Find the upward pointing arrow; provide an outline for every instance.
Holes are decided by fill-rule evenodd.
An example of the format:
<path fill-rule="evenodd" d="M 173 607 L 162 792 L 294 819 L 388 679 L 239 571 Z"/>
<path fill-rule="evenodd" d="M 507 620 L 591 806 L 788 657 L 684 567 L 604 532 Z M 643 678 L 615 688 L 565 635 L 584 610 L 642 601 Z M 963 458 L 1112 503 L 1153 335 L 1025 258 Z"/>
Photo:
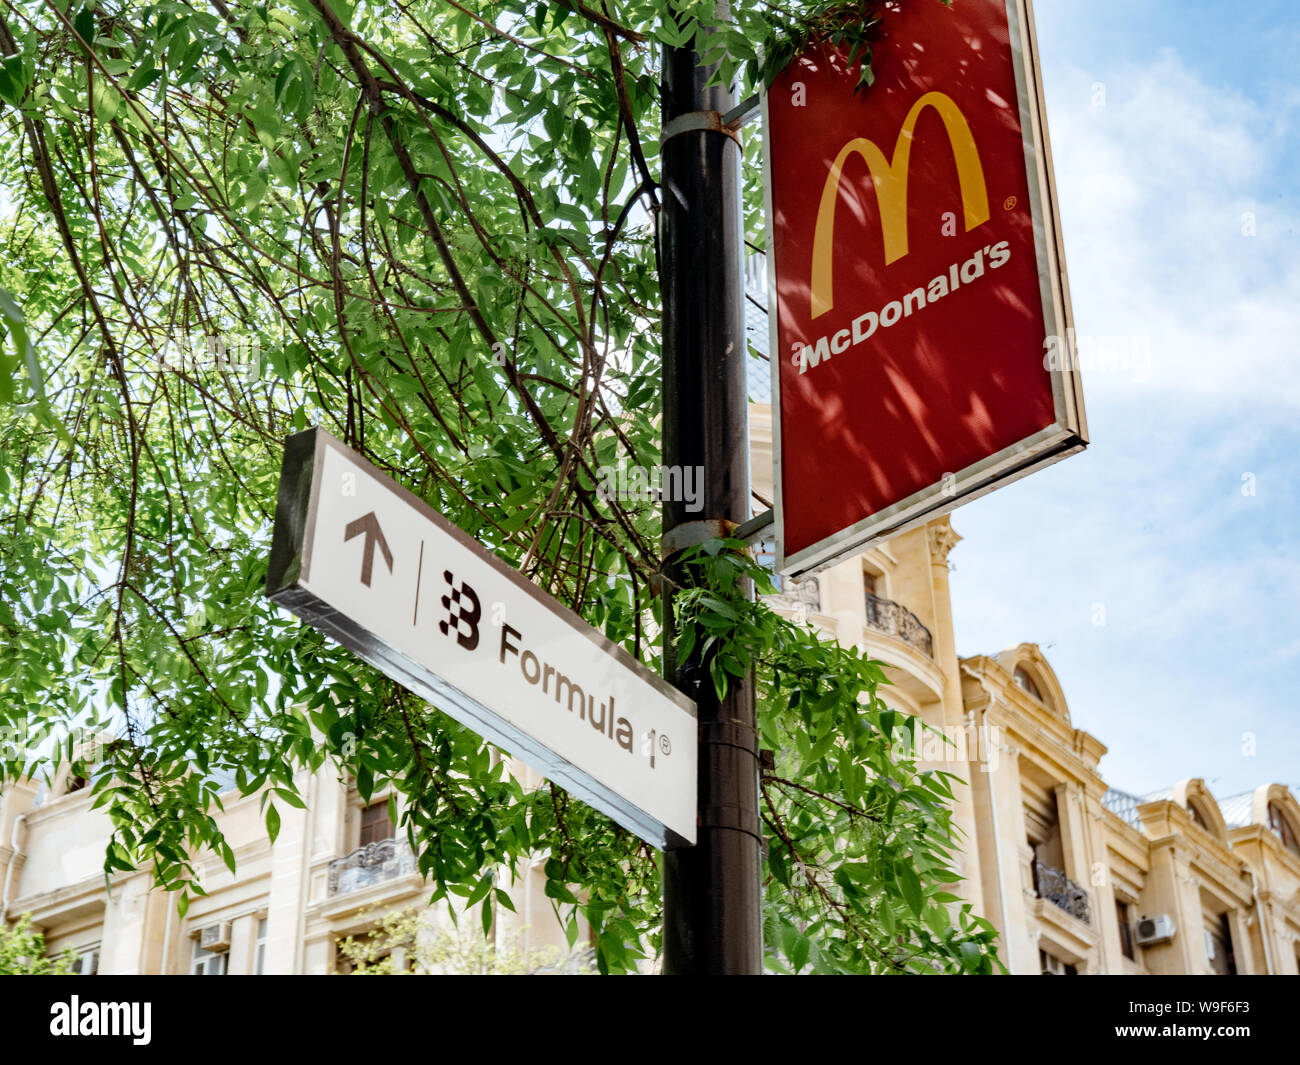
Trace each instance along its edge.
<path fill-rule="evenodd" d="M 345 542 L 364 534 L 365 538 L 361 572 L 361 582 L 370 587 L 374 560 L 374 550 L 377 542 L 391 574 L 393 566 L 393 556 L 377 520 L 375 513 L 372 511 L 345 526 Z"/>

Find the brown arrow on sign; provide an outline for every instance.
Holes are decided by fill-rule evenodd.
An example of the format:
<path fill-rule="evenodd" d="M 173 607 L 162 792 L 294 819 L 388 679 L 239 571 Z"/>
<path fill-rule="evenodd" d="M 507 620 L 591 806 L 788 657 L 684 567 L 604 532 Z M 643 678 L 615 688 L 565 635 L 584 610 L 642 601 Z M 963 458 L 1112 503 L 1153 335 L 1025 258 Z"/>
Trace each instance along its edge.
<path fill-rule="evenodd" d="M 365 540 L 362 560 L 361 581 L 365 585 L 370 587 L 373 567 L 375 545 L 378 544 L 390 573 L 393 567 L 393 556 L 377 520 L 375 513 L 372 511 L 345 526 L 345 542 L 364 534 Z"/>

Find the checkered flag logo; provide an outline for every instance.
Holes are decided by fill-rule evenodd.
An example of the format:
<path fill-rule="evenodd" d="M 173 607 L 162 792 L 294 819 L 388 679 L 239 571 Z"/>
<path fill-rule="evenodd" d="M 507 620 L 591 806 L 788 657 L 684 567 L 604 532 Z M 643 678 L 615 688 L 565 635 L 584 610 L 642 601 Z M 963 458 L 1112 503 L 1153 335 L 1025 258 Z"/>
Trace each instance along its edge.
<path fill-rule="evenodd" d="M 448 618 L 439 623 L 439 629 L 445 636 L 455 633 L 458 644 L 467 650 L 474 650 L 479 642 L 478 622 L 481 618 L 481 605 L 476 593 L 467 583 L 460 582 L 458 586 L 451 571 L 444 571 L 444 578 L 451 591 L 441 597 L 442 606 L 448 611 Z"/>

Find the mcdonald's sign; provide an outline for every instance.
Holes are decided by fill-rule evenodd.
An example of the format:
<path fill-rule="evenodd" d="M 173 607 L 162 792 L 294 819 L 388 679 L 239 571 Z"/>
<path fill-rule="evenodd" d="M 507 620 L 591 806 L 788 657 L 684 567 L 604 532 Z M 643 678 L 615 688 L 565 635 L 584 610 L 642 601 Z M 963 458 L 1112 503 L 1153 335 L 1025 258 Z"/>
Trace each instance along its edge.
<path fill-rule="evenodd" d="M 764 107 L 776 512 L 780 571 L 793 576 L 821 568 L 1085 447 L 1086 425 L 1078 370 L 1047 357 L 1072 324 L 1029 0 L 909 0 L 886 11 L 873 50 L 874 83 L 860 92 L 844 48 L 817 45 L 795 59 L 764 93 Z"/>

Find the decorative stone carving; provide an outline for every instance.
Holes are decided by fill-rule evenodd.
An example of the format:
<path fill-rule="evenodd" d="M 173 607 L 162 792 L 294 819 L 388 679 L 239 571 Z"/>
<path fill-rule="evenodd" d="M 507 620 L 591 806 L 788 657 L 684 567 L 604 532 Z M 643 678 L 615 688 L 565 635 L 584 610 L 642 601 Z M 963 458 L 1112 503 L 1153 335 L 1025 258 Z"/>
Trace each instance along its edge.
<path fill-rule="evenodd" d="M 951 551 L 963 538 L 952 528 L 948 517 L 944 516 L 927 525 L 927 539 L 932 561 L 947 566 L 948 556 Z"/>

